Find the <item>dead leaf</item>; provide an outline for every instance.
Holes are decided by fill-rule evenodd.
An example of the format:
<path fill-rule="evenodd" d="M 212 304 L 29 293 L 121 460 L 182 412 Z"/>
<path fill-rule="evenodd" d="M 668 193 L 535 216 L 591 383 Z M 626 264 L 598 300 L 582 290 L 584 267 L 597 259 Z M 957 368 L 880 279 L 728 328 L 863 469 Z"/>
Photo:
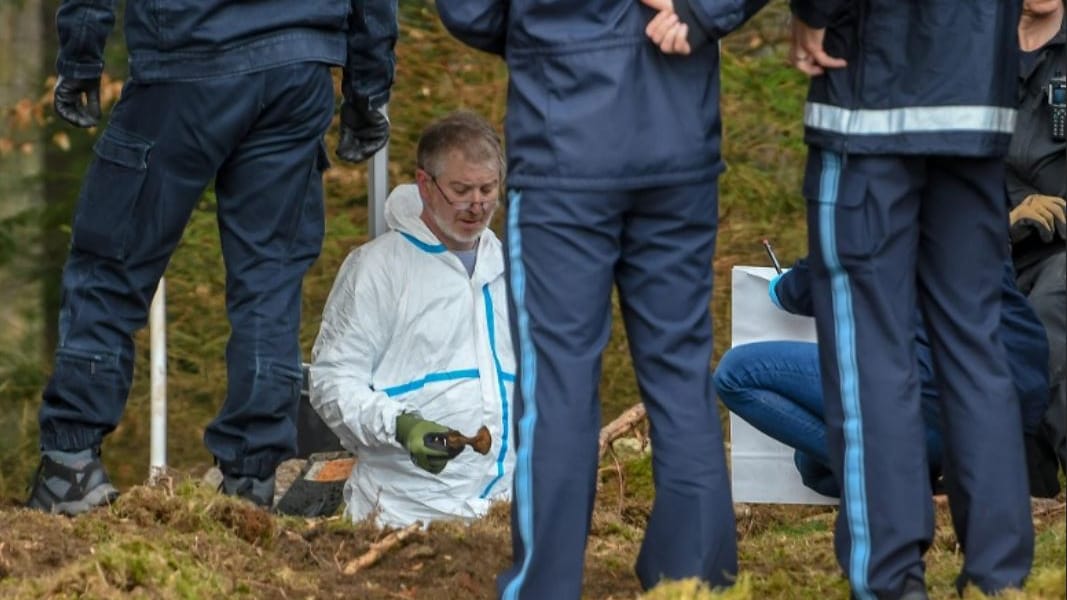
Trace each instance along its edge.
<path fill-rule="evenodd" d="M 28 126 L 32 123 L 33 117 L 34 104 L 28 99 L 24 98 L 16 104 L 12 110 L 12 125 L 16 128 L 24 128 Z"/>
<path fill-rule="evenodd" d="M 71 146 L 71 142 L 69 136 L 66 132 L 61 131 L 54 134 L 52 139 L 53 143 L 62 150 L 66 152 L 70 150 Z"/>

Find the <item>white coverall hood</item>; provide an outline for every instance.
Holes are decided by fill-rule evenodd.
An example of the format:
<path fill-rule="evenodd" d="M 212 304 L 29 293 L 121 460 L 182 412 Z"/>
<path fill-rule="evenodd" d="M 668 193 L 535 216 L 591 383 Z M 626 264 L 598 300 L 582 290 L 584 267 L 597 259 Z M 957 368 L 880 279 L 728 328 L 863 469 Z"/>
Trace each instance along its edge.
<path fill-rule="evenodd" d="M 484 515 L 493 501 L 509 500 L 515 452 L 510 434 L 515 364 L 508 321 L 502 247 L 494 233 L 487 229 L 478 242 L 475 269 L 469 277 L 459 258 L 445 249 L 421 219 L 422 201 L 415 185 L 399 185 L 386 201 L 386 220 L 392 230 L 352 251 L 340 269 L 327 302 L 319 335 L 314 345 L 311 370 L 311 404 L 347 448 L 357 454 L 358 463 L 344 488 L 348 514 L 354 521 L 374 516 L 380 525 L 397 527 L 444 518 L 470 519 Z M 490 452 L 484 457 L 467 448 L 435 476 L 413 464 L 407 451 L 396 441 L 395 420 L 400 413 L 416 411 L 425 418 L 473 436 L 482 425 L 488 426 L 493 440 Z"/>

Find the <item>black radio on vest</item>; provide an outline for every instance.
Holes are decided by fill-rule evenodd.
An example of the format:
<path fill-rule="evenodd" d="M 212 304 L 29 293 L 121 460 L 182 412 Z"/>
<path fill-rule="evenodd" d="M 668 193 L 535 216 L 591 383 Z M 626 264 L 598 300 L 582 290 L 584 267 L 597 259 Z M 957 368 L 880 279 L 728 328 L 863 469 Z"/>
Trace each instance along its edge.
<path fill-rule="evenodd" d="M 1065 139 L 1065 116 L 1067 116 L 1067 78 L 1061 73 L 1057 73 L 1050 81 L 1048 85 L 1048 102 L 1052 111 L 1052 136 L 1054 140 L 1061 141 Z"/>

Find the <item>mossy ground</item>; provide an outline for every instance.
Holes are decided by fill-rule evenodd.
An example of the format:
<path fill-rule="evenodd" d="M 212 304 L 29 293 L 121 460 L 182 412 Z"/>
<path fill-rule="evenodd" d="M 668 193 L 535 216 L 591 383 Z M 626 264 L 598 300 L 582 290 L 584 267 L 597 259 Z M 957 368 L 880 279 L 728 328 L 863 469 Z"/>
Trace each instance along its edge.
<path fill-rule="evenodd" d="M 277 516 L 215 492 L 195 478 L 177 475 L 178 484 L 132 487 L 112 506 L 73 519 L 17 508 L 13 502 L 0 507 L 0 597 L 13 599 L 62 598 L 359 598 L 363 599 L 432 598 L 469 600 L 495 597 L 495 576 L 511 562 L 508 506 L 502 504 L 474 524 L 437 523 L 384 554 L 378 563 L 351 576 L 343 573 L 345 566 L 387 533 L 367 524 L 352 524 L 339 517 L 312 520 Z M 642 598 L 659 600 L 796 598 L 847 599 L 847 588 L 832 554 L 833 507 L 736 506 L 741 577 L 734 587 L 716 595 L 694 581 L 668 582 L 643 595 L 631 568 L 641 545 L 651 492 L 642 481 L 648 472 L 648 456 L 619 463 L 605 462 L 587 550 L 583 597 L 596 600 Z M 1034 570 L 1025 591 L 1007 598 L 1064 599 L 1065 584 L 1065 517 L 1062 497 L 1034 506 L 1037 546 Z M 943 503 L 938 504 L 936 540 L 926 557 L 931 599 L 955 598 L 953 581 L 962 563 Z M 625 493 L 618 493 L 620 475 Z M 966 597 L 980 598 L 972 589 Z"/>

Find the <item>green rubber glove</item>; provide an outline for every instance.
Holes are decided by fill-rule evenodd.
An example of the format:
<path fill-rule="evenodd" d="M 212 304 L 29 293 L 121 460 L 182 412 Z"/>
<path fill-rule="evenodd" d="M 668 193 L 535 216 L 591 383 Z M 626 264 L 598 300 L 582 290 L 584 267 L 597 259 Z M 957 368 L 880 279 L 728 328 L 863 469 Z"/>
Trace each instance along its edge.
<path fill-rule="evenodd" d="M 396 418 L 396 439 L 403 447 L 409 451 L 412 462 L 419 467 L 433 474 L 437 474 L 441 472 L 452 457 L 445 447 L 426 446 L 426 434 L 447 434 L 449 428 L 429 420 L 425 420 L 417 413 L 403 413 Z"/>

